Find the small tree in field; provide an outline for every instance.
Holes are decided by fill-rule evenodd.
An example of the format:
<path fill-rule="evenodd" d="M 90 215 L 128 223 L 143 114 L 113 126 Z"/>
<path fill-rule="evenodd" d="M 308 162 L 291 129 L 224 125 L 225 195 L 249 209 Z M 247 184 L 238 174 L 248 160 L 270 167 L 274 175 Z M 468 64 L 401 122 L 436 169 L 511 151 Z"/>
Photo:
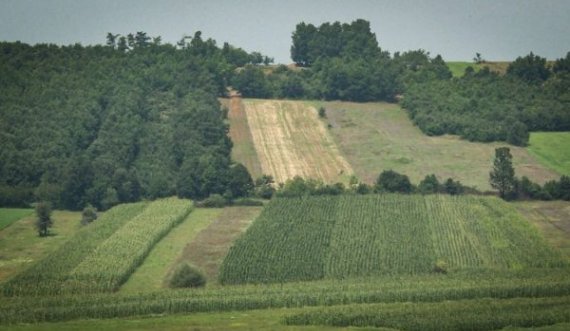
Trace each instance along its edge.
<path fill-rule="evenodd" d="M 93 207 L 94 206 L 88 205 L 83 209 L 82 214 L 81 225 L 86 225 L 92 222 L 97 219 L 97 210 Z"/>
<path fill-rule="evenodd" d="M 53 221 L 51 219 L 51 207 L 49 203 L 41 201 L 37 204 L 35 209 L 37 217 L 36 224 L 36 228 L 40 237 L 47 236 L 49 232 L 49 228 L 53 225 Z"/>
<path fill-rule="evenodd" d="M 512 156 L 508 147 L 495 148 L 495 157 L 492 171 L 490 173 L 490 184 L 493 188 L 498 190 L 501 198 L 505 199 L 514 191 L 516 182 L 514 169 L 512 163 Z"/>

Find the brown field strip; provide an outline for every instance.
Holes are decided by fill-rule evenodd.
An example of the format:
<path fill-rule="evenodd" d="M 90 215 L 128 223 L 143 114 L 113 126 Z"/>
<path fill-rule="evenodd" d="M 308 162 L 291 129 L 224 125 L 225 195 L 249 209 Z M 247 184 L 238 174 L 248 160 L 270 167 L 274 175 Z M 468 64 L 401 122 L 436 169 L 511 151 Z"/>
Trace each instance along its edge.
<path fill-rule="evenodd" d="M 259 177 L 263 174 L 254 145 L 241 97 L 234 93 L 230 99 L 223 99 L 222 104 L 229 109 L 228 118 L 230 125 L 229 135 L 233 143 L 232 154 L 232 158 L 233 160 L 242 164 L 246 167 L 254 179 Z"/>
<path fill-rule="evenodd" d="M 217 280 L 219 268 L 234 240 L 238 238 L 261 212 L 262 207 L 226 207 L 221 212 L 219 216 L 206 228 L 199 233 L 184 249 L 182 255 L 178 258 L 178 262 L 187 262 L 195 266 L 205 273 L 209 284 L 216 284 Z M 178 263 L 173 264 L 175 267 Z"/>
<path fill-rule="evenodd" d="M 264 174 L 272 175 L 278 184 L 296 176 L 319 179 L 329 183 L 338 182 L 344 182 L 353 171 L 351 166 L 341 155 L 335 143 L 325 127 L 323 122 L 319 120 L 317 110 L 306 103 L 298 101 L 264 100 L 244 100 L 243 103 L 254 145 Z"/>

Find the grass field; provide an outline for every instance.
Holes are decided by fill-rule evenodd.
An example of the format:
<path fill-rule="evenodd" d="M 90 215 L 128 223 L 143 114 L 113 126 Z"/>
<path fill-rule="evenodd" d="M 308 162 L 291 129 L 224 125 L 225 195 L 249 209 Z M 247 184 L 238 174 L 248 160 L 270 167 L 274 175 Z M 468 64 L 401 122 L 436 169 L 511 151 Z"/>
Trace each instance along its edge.
<path fill-rule="evenodd" d="M 81 212 L 57 211 L 53 211 L 52 217 L 54 224 L 50 231 L 50 235 L 43 238 L 39 237 L 34 225 L 35 221 L 35 216 L 30 214 L 14 222 L 10 226 L 5 228 L 0 231 L 0 283 L 4 282 L 8 279 L 55 251 L 80 229 Z"/>
<path fill-rule="evenodd" d="M 136 292 L 151 291 L 163 288 L 165 281 L 170 270 L 176 265 L 175 261 L 177 260 L 188 243 L 191 243 L 200 232 L 209 225 L 219 215 L 220 209 L 202 209 L 198 208 L 191 212 L 182 223 L 169 232 L 152 250 L 143 263 L 131 276 L 127 282 L 122 286 L 120 290 L 126 292 Z"/>
<path fill-rule="evenodd" d="M 434 271 L 438 261 L 444 262 L 449 270 L 456 272 L 467 269 L 484 269 L 501 270 L 567 266 L 560 252 L 550 248 L 536 230 L 510 205 L 499 199 L 492 197 L 461 196 L 457 197 L 438 195 L 431 196 L 386 194 L 382 195 L 353 195 L 298 198 L 281 198 L 272 201 L 246 233 L 232 248 L 223 263 L 220 281 L 224 284 L 281 282 L 324 279 L 341 279 L 366 276 L 416 274 L 428 274 Z"/>
<path fill-rule="evenodd" d="M 14 222 L 22 218 L 30 215 L 34 213 L 34 209 L 11 208 L 0 208 L 0 231 L 12 224 Z"/>
<path fill-rule="evenodd" d="M 467 67 L 471 66 L 476 72 L 480 70 L 481 66 L 478 64 L 472 62 L 454 61 L 448 61 L 446 63 L 451 72 L 453 77 L 462 77 L 464 74 Z"/>
<path fill-rule="evenodd" d="M 520 201 L 512 204 L 531 222 L 536 226 L 552 247 L 559 249 L 570 260 L 570 202 L 564 201 Z"/>
<path fill-rule="evenodd" d="M 533 132 L 530 136 L 530 140 L 529 153 L 536 157 L 538 161 L 546 167 L 552 169 L 561 174 L 570 176 L 570 132 Z"/>
<path fill-rule="evenodd" d="M 324 125 L 319 119 L 315 108 L 304 102 L 271 100 L 257 100 L 249 99 L 243 101 L 248 124 L 251 132 L 256 152 L 264 174 L 272 175 L 277 183 L 285 181 L 296 176 L 319 179 L 325 182 L 344 182 L 352 172 L 352 168 L 340 154 L 333 140 Z"/>
<path fill-rule="evenodd" d="M 379 103 L 369 103 L 328 102 L 322 103 L 327 109 L 328 122 L 333 126 L 330 131 L 343 155 L 348 160 L 357 176 L 365 182 L 373 183 L 382 170 L 392 169 L 409 176 L 413 182 L 418 183 L 427 175 L 433 173 L 441 180 L 451 177 L 467 185 L 483 190 L 490 190 L 489 175 L 493 160 L 495 148 L 504 145 L 499 143 L 475 143 L 462 140 L 455 136 L 428 137 L 411 123 L 406 113 L 397 104 Z M 517 176 L 526 176 L 539 183 L 559 178 L 559 174 L 543 166 L 524 148 L 510 146 Z"/>

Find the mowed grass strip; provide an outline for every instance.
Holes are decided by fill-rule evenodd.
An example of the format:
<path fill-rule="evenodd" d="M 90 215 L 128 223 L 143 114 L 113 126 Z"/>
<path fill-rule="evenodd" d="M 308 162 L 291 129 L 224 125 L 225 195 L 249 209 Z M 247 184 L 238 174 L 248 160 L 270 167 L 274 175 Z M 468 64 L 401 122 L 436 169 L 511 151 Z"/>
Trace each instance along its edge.
<path fill-rule="evenodd" d="M 248 170 L 254 179 L 259 177 L 263 174 L 258 156 L 256 151 L 241 97 L 234 95 L 229 99 L 224 99 L 225 106 L 229 109 L 228 118 L 230 125 L 229 135 L 233 143 L 232 151 L 231 155 L 233 160 L 243 164 Z"/>
<path fill-rule="evenodd" d="M 218 281 L 219 268 L 230 247 L 236 239 L 241 236 L 261 211 L 262 207 L 228 207 L 221 209 L 208 209 L 203 212 L 212 220 L 206 228 L 202 231 L 191 241 L 186 246 L 177 260 L 176 264 L 173 264 L 171 270 L 179 263 L 185 262 L 195 266 L 205 274 L 208 286 L 216 285 Z"/>
<path fill-rule="evenodd" d="M 135 292 L 152 291 L 162 288 L 168 273 L 175 265 L 177 259 L 186 245 L 194 240 L 197 234 L 213 222 L 221 211 L 218 209 L 213 209 L 197 208 L 190 213 L 182 223 L 170 231 L 152 250 L 143 263 L 120 289 L 123 292 Z"/>
<path fill-rule="evenodd" d="M 34 213 L 34 209 L 12 208 L 0 208 L 0 230 L 4 229 L 16 221 L 30 215 Z"/>
<path fill-rule="evenodd" d="M 38 261 L 50 255 L 55 252 L 81 228 L 80 224 L 81 212 L 61 211 L 57 210 L 52 212 L 52 217 L 54 224 L 50 231 L 50 235 L 46 237 L 39 237 L 35 226 L 36 218 L 33 213 L 14 222 L 8 227 L 0 231 L 0 284 L 5 281 L 33 265 Z"/>
<path fill-rule="evenodd" d="M 328 278 L 339 279 L 369 276 L 419 274 L 433 273 L 438 260 L 444 262 L 450 272 L 474 269 L 502 270 L 536 268 L 565 267 L 569 264 L 559 251 L 552 249 L 533 227 L 509 204 L 495 197 L 383 194 L 379 195 L 365 195 L 321 196 L 298 198 L 274 198 L 256 221 L 231 249 L 223 263 L 220 280 L 225 284 L 286 282 Z"/>
<path fill-rule="evenodd" d="M 560 174 L 570 176 L 570 132 L 533 132 L 530 136 L 529 147 L 528 149 L 530 153 L 537 158 L 540 163 L 549 168 L 554 170 Z"/>
<path fill-rule="evenodd" d="M 260 162 L 262 173 L 273 176 L 277 183 L 283 182 L 296 176 L 319 179 L 329 183 L 344 181 L 353 172 L 349 163 L 343 158 L 323 122 L 319 120 L 316 108 L 307 103 L 299 101 L 267 100 L 258 100 L 248 99 L 243 101 L 256 152 Z"/>
<path fill-rule="evenodd" d="M 333 128 L 329 131 L 333 136 L 342 153 L 349 162 L 359 178 L 368 183 L 373 183 L 382 170 L 392 169 L 409 176 L 413 182 L 418 183 L 427 175 L 434 173 L 441 181 L 451 177 L 467 185 L 476 187 L 481 190 L 490 190 L 489 175 L 493 162 L 495 148 L 506 145 L 499 143 L 475 143 L 459 139 L 455 136 L 444 136 L 432 137 L 424 135 L 409 119 L 407 113 L 396 104 L 380 103 L 325 102 L 321 103 L 327 110 L 327 120 Z M 526 176 L 532 180 L 540 183 L 559 178 L 559 174 L 539 163 L 525 148 L 510 146 L 517 177 Z"/>

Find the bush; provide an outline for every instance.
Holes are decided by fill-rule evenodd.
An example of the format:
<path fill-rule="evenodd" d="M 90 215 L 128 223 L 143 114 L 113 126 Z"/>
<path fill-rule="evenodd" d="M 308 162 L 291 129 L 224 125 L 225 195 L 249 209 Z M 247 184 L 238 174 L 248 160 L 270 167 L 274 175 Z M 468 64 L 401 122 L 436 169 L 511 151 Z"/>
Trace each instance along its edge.
<path fill-rule="evenodd" d="M 408 176 L 398 173 L 392 170 L 384 170 L 379 176 L 376 182 L 375 191 L 379 193 L 382 192 L 387 192 L 410 193 L 413 191 L 413 187 L 409 180 Z"/>
<path fill-rule="evenodd" d="M 206 278 L 201 272 L 187 264 L 184 263 L 177 266 L 172 275 L 169 281 L 169 287 L 173 288 L 203 287 L 206 283 Z"/>
<path fill-rule="evenodd" d="M 257 200 L 249 198 L 238 198 L 240 199 L 235 199 L 232 203 L 232 205 L 237 206 L 262 206 L 264 205 L 262 201 Z"/>
<path fill-rule="evenodd" d="M 221 208 L 227 205 L 227 201 L 222 195 L 218 194 L 212 194 L 207 198 L 203 200 L 196 203 L 197 208 L 198 207 L 211 208 Z"/>
<path fill-rule="evenodd" d="M 86 225 L 97 219 L 97 210 L 93 207 L 94 206 L 88 205 L 83 209 L 82 213 L 82 217 L 81 222 L 82 225 Z"/>

